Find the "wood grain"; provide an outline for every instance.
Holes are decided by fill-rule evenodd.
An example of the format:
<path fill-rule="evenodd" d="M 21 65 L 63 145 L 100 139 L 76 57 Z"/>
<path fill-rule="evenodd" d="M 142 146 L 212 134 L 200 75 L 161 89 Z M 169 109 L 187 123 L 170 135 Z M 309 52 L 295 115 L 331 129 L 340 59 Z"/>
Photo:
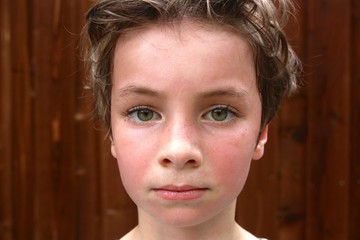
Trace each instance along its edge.
<path fill-rule="evenodd" d="M 135 226 L 137 221 L 136 208 L 127 195 L 121 184 L 116 162 L 111 156 L 109 142 L 99 125 L 90 121 L 91 104 L 86 97 L 89 93 L 83 89 L 85 76 L 78 45 L 86 11 L 93 2 L 80 0 L 27 1 L 21 0 L 1 0 L 0 19 L 1 36 L 0 45 L 0 240 L 55 240 L 59 239 L 78 240 L 117 239 Z M 303 86 L 296 95 L 286 100 L 282 105 L 280 111 L 270 126 L 269 139 L 263 159 L 253 162 L 248 182 L 239 198 L 236 218 L 244 227 L 259 236 L 281 240 L 308 240 L 357 239 L 360 234 L 360 110 L 360 2 L 355 0 L 296 0 L 298 8 L 297 20 L 291 18 L 286 32 L 296 51 L 304 62 Z"/>

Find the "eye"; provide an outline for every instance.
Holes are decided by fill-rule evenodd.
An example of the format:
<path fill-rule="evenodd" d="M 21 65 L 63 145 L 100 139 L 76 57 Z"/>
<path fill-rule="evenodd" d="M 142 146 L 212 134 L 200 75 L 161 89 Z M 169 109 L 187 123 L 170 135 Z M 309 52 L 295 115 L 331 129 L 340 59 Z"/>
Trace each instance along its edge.
<path fill-rule="evenodd" d="M 230 110 L 229 107 L 230 106 L 217 106 L 204 114 L 204 118 L 211 121 L 221 122 L 225 122 L 229 121 L 235 117 L 237 117 L 237 116 L 234 111 Z"/>
<path fill-rule="evenodd" d="M 145 123 L 147 122 L 159 120 L 161 117 L 160 115 L 150 108 L 146 106 L 138 106 L 128 110 L 125 114 L 129 119 L 137 123 Z"/>

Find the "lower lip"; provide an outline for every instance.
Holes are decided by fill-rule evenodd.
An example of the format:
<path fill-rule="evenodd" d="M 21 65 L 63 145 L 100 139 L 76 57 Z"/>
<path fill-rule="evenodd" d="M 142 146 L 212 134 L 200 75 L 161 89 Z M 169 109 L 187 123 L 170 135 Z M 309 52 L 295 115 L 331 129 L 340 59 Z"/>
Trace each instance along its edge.
<path fill-rule="evenodd" d="M 154 190 L 156 195 L 161 198 L 165 200 L 176 201 L 188 201 L 197 199 L 203 196 L 207 190 L 208 189 L 194 189 L 183 191 L 175 191 L 163 189 L 157 189 L 155 190 Z"/>

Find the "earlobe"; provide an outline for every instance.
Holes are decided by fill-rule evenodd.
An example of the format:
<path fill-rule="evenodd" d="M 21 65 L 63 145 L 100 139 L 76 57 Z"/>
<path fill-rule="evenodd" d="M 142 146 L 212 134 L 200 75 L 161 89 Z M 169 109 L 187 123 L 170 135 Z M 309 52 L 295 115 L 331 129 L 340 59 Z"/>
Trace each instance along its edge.
<path fill-rule="evenodd" d="M 111 153 L 114 158 L 118 157 L 117 156 L 114 142 L 112 137 L 110 135 L 111 149 Z"/>
<path fill-rule="evenodd" d="M 263 156 L 265 148 L 265 145 L 267 141 L 268 131 L 268 125 L 265 125 L 262 129 L 260 133 L 257 145 L 254 151 L 253 158 L 253 160 L 258 160 Z"/>

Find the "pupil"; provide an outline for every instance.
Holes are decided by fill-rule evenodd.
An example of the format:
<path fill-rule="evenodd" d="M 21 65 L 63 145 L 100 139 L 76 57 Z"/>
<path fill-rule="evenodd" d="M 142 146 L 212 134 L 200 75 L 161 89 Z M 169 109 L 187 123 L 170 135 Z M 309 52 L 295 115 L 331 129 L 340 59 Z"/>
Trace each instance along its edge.
<path fill-rule="evenodd" d="M 140 110 L 137 115 L 138 115 L 138 118 L 143 121 L 147 121 L 151 120 L 153 116 L 153 112 L 150 110 Z"/>
<path fill-rule="evenodd" d="M 226 119 L 228 114 L 227 110 L 221 109 L 217 109 L 213 110 L 211 114 L 212 114 L 213 119 L 215 119 L 217 121 L 222 121 Z"/>

